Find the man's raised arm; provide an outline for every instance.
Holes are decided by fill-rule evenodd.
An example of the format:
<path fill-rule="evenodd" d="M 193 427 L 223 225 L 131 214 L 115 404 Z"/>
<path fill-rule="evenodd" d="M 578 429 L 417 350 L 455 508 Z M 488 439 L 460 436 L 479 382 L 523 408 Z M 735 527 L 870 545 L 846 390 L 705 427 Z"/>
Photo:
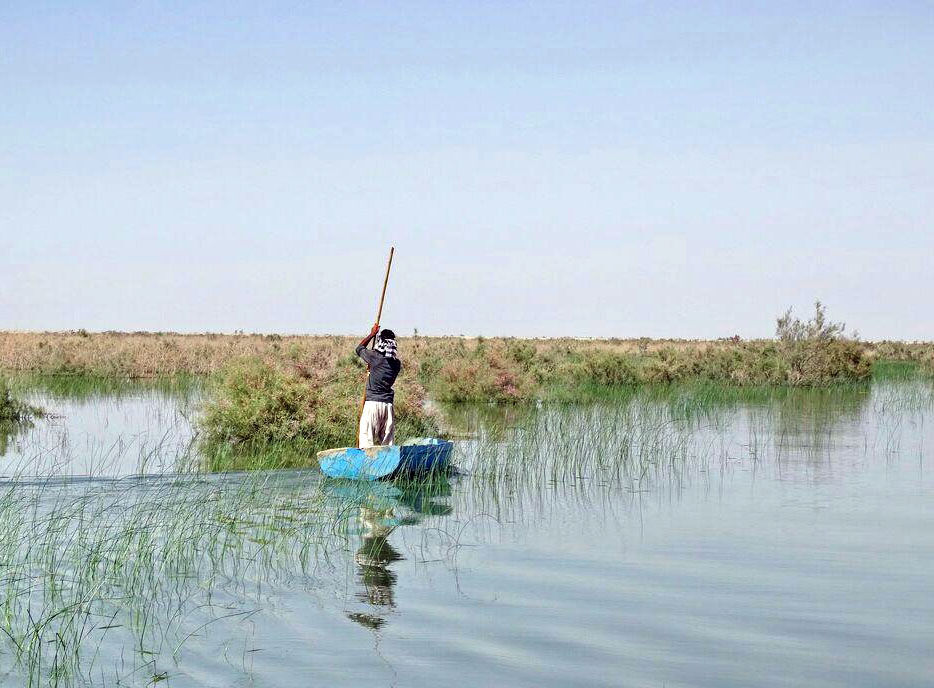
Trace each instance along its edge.
<path fill-rule="evenodd" d="M 363 360 L 368 361 L 368 360 L 365 354 L 366 348 L 379 331 L 379 323 L 375 323 L 371 329 L 370 333 L 360 341 L 355 350 L 357 355 L 360 356 Z"/>

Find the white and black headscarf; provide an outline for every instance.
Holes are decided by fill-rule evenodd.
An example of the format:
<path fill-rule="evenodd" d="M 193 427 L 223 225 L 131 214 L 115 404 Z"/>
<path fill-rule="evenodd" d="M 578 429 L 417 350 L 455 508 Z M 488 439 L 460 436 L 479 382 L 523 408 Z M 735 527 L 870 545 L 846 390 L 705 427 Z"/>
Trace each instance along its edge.
<path fill-rule="evenodd" d="M 377 336 L 374 348 L 377 352 L 382 353 L 384 357 L 391 359 L 397 359 L 397 345 L 394 337 L 387 335 L 392 334 L 384 330 Z"/>

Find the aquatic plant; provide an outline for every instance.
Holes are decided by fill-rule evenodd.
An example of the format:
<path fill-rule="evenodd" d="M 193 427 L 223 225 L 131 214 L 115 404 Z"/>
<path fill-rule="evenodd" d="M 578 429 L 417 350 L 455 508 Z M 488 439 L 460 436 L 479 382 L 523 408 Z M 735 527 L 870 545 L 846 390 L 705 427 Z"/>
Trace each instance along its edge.
<path fill-rule="evenodd" d="M 324 503 L 315 483 L 302 483 L 271 490 L 268 476 L 253 479 L 213 482 L 134 478 L 111 487 L 89 484 L 83 487 L 40 482 L 12 483 L 0 496 L 0 548 L 5 562 L 0 577 L 0 630 L 28 686 L 85 684 L 102 685 L 149 684 L 157 682 L 191 630 L 191 616 L 205 625 L 230 612 L 214 600 L 225 581 L 274 580 L 280 569 L 310 577 L 320 563 L 314 554 L 334 522 L 319 515 Z M 117 663 L 107 664 L 98 657 L 101 643 L 116 635 L 137 655 L 123 676 Z"/>
<path fill-rule="evenodd" d="M 16 397 L 7 380 L 0 378 L 0 424 L 4 423 L 9 424 L 20 424 L 29 422 L 34 418 L 42 415 L 42 410 L 35 406 L 29 404 Z"/>
<path fill-rule="evenodd" d="M 269 588 L 297 584 L 308 590 L 340 591 L 347 581 L 334 573 L 348 563 L 344 554 L 362 507 L 396 511 L 397 523 L 414 524 L 422 517 L 447 515 L 451 510 L 437 499 L 451 493 L 450 485 L 438 475 L 432 483 L 367 485 L 324 481 L 317 471 L 269 471 L 210 476 L 196 475 L 135 476 L 119 480 L 57 480 L 16 475 L 0 489 L 0 667 L 4 675 L 28 686 L 114 685 L 147 686 L 171 677 L 186 641 L 225 619 L 247 619 L 269 601 Z"/>

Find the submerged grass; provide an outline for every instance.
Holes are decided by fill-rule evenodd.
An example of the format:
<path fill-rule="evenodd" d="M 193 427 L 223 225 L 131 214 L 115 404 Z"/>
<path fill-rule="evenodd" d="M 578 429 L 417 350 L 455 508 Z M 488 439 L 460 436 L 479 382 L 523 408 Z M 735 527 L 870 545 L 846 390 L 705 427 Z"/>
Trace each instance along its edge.
<path fill-rule="evenodd" d="M 17 388 L 39 393 L 51 399 L 66 399 L 72 401 L 91 401 L 102 398 L 116 399 L 138 395 L 142 392 L 156 392 L 176 399 L 189 398 L 198 393 L 203 385 L 203 378 L 186 374 L 140 378 L 135 378 L 77 374 L 71 375 L 63 375 L 36 373 L 18 373 L 12 376 Z"/>

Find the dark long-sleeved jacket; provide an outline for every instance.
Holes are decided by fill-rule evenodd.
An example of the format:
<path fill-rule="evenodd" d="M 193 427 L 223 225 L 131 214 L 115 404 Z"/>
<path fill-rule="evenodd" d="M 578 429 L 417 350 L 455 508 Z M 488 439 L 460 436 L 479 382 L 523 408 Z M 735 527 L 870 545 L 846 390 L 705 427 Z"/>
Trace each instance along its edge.
<path fill-rule="evenodd" d="M 393 403 L 394 399 L 393 385 L 402 367 L 401 362 L 396 358 L 387 358 L 382 353 L 368 349 L 363 344 L 356 346 L 356 354 L 362 358 L 369 366 L 370 370 L 366 387 L 366 400 Z"/>

